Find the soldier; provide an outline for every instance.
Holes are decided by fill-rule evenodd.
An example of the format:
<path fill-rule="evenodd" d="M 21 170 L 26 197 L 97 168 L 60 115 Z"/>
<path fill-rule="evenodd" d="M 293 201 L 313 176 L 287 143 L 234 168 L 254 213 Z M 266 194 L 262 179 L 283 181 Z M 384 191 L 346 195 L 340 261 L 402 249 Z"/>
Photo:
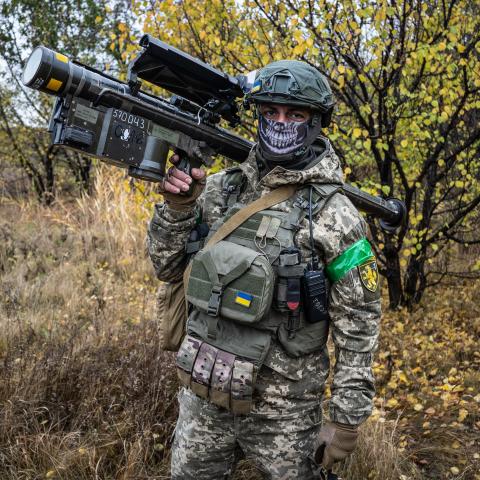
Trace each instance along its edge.
<path fill-rule="evenodd" d="M 146 241 L 158 278 L 166 282 L 180 281 L 194 249 L 185 247 L 193 229 L 210 227 L 209 238 L 234 212 L 283 185 L 295 185 L 296 195 L 256 214 L 222 241 L 195 254 L 187 292 L 192 307 L 187 324 L 185 338 L 177 358 L 180 377 L 185 384 L 178 395 L 180 408 L 172 454 L 172 479 L 216 480 L 231 478 L 238 458 L 250 457 L 269 480 L 317 479 L 317 464 L 331 470 L 333 463 L 347 457 L 355 448 L 358 426 L 370 416 L 375 387 L 371 366 L 377 340 L 380 316 L 380 296 L 376 263 L 366 236 L 366 224 L 350 201 L 337 189 L 344 179 L 339 161 L 328 139 L 320 135 L 322 127 L 328 126 L 334 102 L 327 80 L 313 67 L 298 61 L 277 61 L 260 70 L 248 99 L 255 104 L 258 117 L 258 142 L 243 165 L 207 177 L 202 169 L 192 169 L 190 176 L 172 166 L 164 186 L 164 203 L 156 205 Z M 329 329 L 336 349 L 328 420 L 322 424 L 321 401 L 329 371 L 329 357 L 326 344 Z"/>

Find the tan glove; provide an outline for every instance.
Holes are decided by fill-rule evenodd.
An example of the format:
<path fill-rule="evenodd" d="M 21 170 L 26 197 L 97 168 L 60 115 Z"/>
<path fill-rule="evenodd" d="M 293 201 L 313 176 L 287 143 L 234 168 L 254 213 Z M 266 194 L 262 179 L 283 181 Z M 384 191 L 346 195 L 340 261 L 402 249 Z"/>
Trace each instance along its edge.
<path fill-rule="evenodd" d="M 326 422 L 322 427 L 316 442 L 315 457 L 315 461 L 323 466 L 327 470 L 331 470 L 334 463 L 343 460 L 354 451 L 356 445 L 358 434 L 358 426 L 330 422 Z"/>
<path fill-rule="evenodd" d="M 187 194 L 178 194 L 167 192 L 163 192 L 162 195 L 166 204 L 174 210 L 179 211 L 187 211 L 191 209 L 195 204 L 197 199 L 202 193 L 206 183 L 206 178 L 202 178 L 204 179 L 193 181 L 190 189 Z"/>

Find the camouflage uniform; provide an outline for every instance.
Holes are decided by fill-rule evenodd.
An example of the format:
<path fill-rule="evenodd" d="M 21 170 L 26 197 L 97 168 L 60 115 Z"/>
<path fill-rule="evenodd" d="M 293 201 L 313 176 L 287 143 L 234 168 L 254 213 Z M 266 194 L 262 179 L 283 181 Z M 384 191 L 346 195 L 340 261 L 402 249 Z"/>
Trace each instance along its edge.
<path fill-rule="evenodd" d="M 272 338 L 272 345 L 255 383 L 253 412 L 245 416 L 236 416 L 198 397 L 186 388 L 179 395 L 180 411 L 172 454 L 172 479 L 228 479 L 240 454 L 253 459 L 266 477 L 277 480 L 299 478 L 305 480 L 315 478 L 309 457 L 313 452 L 313 443 L 321 424 L 321 404 L 324 387 L 329 371 L 329 359 L 327 349 L 298 358 L 289 357 L 276 340 Z M 360 424 L 370 415 L 374 393 L 374 380 L 371 367 L 372 354 L 376 347 L 380 316 L 379 288 L 373 292 L 366 288 L 357 267 L 350 270 L 330 287 L 331 334 L 335 345 L 335 364 L 329 413 L 332 421 L 353 425 Z M 149 252 L 159 279 L 165 281 L 180 281 L 186 264 L 185 242 L 199 215 L 209 225 L 222 216 L 223 199 L 221 189 L 225 171 L 208 177 L 206 187 L 195 208 L 188 212 L 177 212 L 162 204 L 156 205 L 147 240 Z M 260 178 L 254 151 L 240 167 L 248 180 L 246 188 L 238 199 L 241 203 L 247 204 L 281 185 L 315 183 L 342 183 L 342 173 L 338 159 L 327 139 L 322 138 L 323 150 L 312 167 L 305 170 L 287 170 L 278 166 Z M 367 235 L 365 222 L 345 195 L 335 193 L 314 218 L 314 240 L 320 258 L 326 266 L 349 247 Z M 306 259 L 310 256 L 308 219 L 304 219 L 296 236 L 297 245 Z M 288 201 L 273 207 L 280 210 L 288 209 Z"/>

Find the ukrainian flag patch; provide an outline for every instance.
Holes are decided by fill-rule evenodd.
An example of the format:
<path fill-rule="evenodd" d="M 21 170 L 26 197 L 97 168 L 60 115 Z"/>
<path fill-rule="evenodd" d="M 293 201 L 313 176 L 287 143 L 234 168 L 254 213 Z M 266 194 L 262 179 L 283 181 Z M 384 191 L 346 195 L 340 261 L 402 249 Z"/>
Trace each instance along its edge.
<path fill-rule="evenodd" d="M 253 86 L 250 93 L 255 93 L 261 90 L 261 80 L 257 80 L 253 85 Z"/>
<path fill-rule="evenodd" d="M 253 296 L 249 294 L 244 292 L 238 291 L 235 298 L 235 303 L 239 304 L 245 307 L 249 308 L 253 299 Z"/>

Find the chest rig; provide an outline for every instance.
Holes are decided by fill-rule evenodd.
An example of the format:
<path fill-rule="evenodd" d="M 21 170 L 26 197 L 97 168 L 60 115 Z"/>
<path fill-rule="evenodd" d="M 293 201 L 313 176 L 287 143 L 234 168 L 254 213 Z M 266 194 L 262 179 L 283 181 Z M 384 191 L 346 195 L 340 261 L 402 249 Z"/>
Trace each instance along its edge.
<path fill-rule="evenodd" d="M 194 255 L 185 297 L 193 307 L 187 322 L 187 335 L 177 355 L 177 363 L 180 379 L 198 395 L 237 413 L 246 413 L 250 410 L 256 373 L 263 363 L 273 340 L 279 342 L 289 356 L 298 357 L 317 351 L 324 347 L 328 336 L 328 322 L 307 323 L 301 304 L 301 280 L 307 265 L 295 243 L 295 236 L 311 205 L 313 213 L 317 213 L 339 187 L 334 185 L 313 185 L 299 188 L 294 196 L 282 203 L 254 214 L 212 248 L 201 249 Z M 222 191 L 224 215 L 211 226 L 207 240 L 230 218 L 246 205 L 239 202 L 245 178 L 237 169 L 225 174 L 225 183 Z"/>

